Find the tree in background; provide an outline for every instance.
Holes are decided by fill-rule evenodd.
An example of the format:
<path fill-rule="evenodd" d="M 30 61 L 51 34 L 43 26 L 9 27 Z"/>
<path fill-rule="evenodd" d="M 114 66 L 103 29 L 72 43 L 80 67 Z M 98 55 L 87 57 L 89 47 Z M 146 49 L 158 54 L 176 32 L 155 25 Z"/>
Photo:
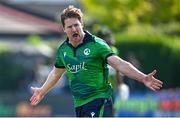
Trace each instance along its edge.
<path fill-rule="evenodd" d="M 153 24 L 174 22 L 179 22 L 180 20 L 180 9 L 180 5 L 179 0 L 81 0 L 81 3 L 88 15 L 90 16 L 86 18 L 88 22 L 92 22 L 92 20 L 96 20 L 100 22 L 101 23 L 109 25 L 110 28 L 115 31 L 119 31 L 125 28 L 126 26 L 135 24 L 140 23 L 146 23 Z"/>
<path fill-rule="evenodd" d="M 98 25 L 106 25 L 113 31 L 113 35 L 116 41 L 116 45 L 120 53 L 119 55 L 123 58 L 128 58 L 128 52 L 130 51 L 135 54 L 136 57 L 140 63 L 142 71 L 148 72 L 152 70 L 152 67 L 156 67 L 158 71 L 157 76 L 165 82 L 164 87 L 165 88 L 177 87 L 180 86 L 180 74 L 179 76 L 180 68 L 180 45 L 180 4 L 179 0 L 81 0 L 82 8 L 83 6 L 86 13 L 86 17 L 88 15 L 85 20 L 87 24 L 93 31 L 99 27 Z"/>

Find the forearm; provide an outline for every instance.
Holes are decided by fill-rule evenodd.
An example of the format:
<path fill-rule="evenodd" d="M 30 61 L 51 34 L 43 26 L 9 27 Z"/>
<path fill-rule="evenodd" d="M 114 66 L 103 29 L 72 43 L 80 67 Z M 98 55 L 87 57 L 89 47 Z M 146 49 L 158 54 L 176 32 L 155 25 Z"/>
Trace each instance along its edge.
<path fill-rule="evenodd" d="M 124 63 L 126 64 L 122 67 L 118 67 L 119 71 L 120 69 L 122 73 L 127 76 L 133 79 L 135 79 L 141 82 L 143 82 L 143 79 L 145 79 L 146 75 L 133 66 L 131 63 L 127 62 Z"/>
<path fill-rule="evenodd" d="M 57 83 L 61 76 L 63 72 L 58 72 L 54 69 L 53 69 L 48 76 L 47 79 L 43 85 L 42 84 L 41 90 L 41 94 L 44 95 L 52 88 L 53 88 L 53 86 Z"/>
<path fill-rule="evenodd" d="M 108 63 L 118 71 L 127 76 L 133 79 L 135 79 L 141 82 L 143 82 L 143 79 L 145 79 L 146 75 L 133 66 L 132 64 L 116 56 L 113 56 L 112 58 L 111 56 Z"/>

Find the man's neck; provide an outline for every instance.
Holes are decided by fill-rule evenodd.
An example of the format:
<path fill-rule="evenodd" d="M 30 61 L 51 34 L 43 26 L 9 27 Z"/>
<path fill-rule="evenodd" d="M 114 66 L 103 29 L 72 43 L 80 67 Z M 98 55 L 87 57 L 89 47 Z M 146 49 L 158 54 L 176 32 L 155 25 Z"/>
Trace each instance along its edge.
<path fill-rule="evenodd" d="M 83 39 L 79 40 L 81 41 L 69 41 L 70 44 L 74 47 L 76 47 L 82 43 L 83 43 Z"/>

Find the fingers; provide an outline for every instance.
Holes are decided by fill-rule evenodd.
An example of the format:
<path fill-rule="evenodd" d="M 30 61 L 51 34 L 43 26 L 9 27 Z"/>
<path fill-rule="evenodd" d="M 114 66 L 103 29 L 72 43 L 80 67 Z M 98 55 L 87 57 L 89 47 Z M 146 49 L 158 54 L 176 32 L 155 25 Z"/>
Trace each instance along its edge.
<path fill-rule="evenodd" d="M 32 91 L 33 91 L 33 95 L 30 99 L 31 105 L 35 106 L 36 105 L 40 102 L 40 98 L 39 93 L 37 87 L 31 87 Z"/>
<path fill-rule="evenodd" d="M 156 91 L 153 87 L 149 87 L 151 90 Z"/>
<path fill-rule="evenodd" d="M 31 102 L 33 100 L 35 96 L 32 96 L 30 99 Z"/>
<path fill-rule="evenodd" d="M 31 89 L 34 90 L 34 87 L 31 86 Z"/>
<path fill-rule="evenodd" d="M 155 79 L 154 80 L 154 84 L 155 84 L 160 87 L 162 87 L 163 82 L 159 80 Z"/>
<path fill-rule="evenodd" d="M 153 85 L 152 86 L 155 90 L 159 90 L 161 88 L 159 86 Z"/>
<path fill-rule="evenodd" d="M 163 83 L 163 82 L 157 79 L 153 80 L 157 83 L 162 85 Z"/>
<path fill-rule="evenodd" d="M 161 88 L 162 86 L 162 84 L 157 83 L 153 83 L 153 85 L 158 87 Z"/>
<path fill-rule="evenodd" d="M 31 105 L 35 106 L 36 105 L 38 104 L 40 100 L 36 97 L 38 96 L 32 96 L 30 100 L 31 101 Z"/>
<path fill-rule="evenodd" d="M 148 75 L 150 76 L 154 76 L 155 75 L 157 71 L 155 70 Z"/>
<path fill-rule="evenodd" d="M 30 100 L 31 104 L 31 105 L 35 106 L 36 105 L 40 102 L 43 97 L 37 95 L 33 95 Z"/>
<path fill-rule="evenodd" d="M 33 105 L 34 102 L 36 98 L 34 95 L 30 98 L 31 105 Z"/>
<path fill-rule="evenodd" d="M 154 78 L 151 84 L 151 89 L 153 90 L 159 90 L 162 86 L 163 83 L 159 80 L 155 79 Z M 152 89 L 152 88 L 153 88 L 154 89 Z"/>
<path fill-rule="evenodd" d="M 157 90 L 159 90 L 162 86 L 163 82 L 153 77 L 156 73 L 158 71 L 155 70 L 149 74 L 148 73 L 148 77 L 151 81 L 150 87 L 149 88 L 154 91 Z"/>
<path fill-rule="evenodd" d="M 31 89 L 34 93 L 36 89 L 36 87 L 31 87 Z"/>
<path fill-rule="evenodd" d="M 152 83 L 152 84 L 148 86 L 151 90 L 155 91 L 160 89 L 160 86 L 156 86 L 158 85 Z"/>

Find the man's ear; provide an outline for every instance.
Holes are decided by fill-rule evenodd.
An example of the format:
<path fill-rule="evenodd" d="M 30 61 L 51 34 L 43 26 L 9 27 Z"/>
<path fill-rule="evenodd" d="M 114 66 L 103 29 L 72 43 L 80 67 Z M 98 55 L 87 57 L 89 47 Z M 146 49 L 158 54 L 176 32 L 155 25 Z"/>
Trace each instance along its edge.
<path fill-rule="evenodd" d="M 65 25 L 64 27 L 63 23 L 61 23 L 61 27 L 63 31 L 64 33 L 65 31 Z"/>
<path fill-rule="evenodd" d="M 62 28 L 63 32 L 65 32 L 65 28 L 63 26 Z"/>

